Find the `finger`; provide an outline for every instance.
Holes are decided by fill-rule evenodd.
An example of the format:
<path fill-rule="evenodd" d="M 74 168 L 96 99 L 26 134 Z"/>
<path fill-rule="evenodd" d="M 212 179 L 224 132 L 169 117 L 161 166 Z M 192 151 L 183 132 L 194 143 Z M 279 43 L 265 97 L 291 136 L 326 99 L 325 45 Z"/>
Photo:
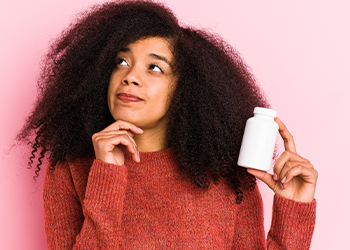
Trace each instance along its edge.
<path fill-rule="evenodd" d="M 286 162 L 292 161 L 296 161 L 306 163 L 310 163 L 310 161 L 308 159 L 304 158 L 296 153 L 292 152 L 286 150 L 286 151 L 283 152 L 276 161 L 274 167 L 274 173 L 276 173 L 277 177 L 276 176 L 275 180 L 279 179 L 279 176 Z"/>
<path fill-rule="evenodd" d="M 303 167 L 310 169 L 314 169 L 314 166 L 310 163 L 306 162 L 294 161 L 287 161 L 283 167 L 279 175 L 279 179 L 283 184 L 285 181 L 285 179 L 287 174 L 291 169 L 302 166 Z"/>
<path fill-rule="evenodd" d="M 123 132 L 123 134 L 113 135 L 115 136 L 107 135 L 101 135 L 95 136 L 93 142 L 95 150 L 95 154 L 97 159 L 104 161 L 105 156 L 110 155 L 110 157 L 112 153 L 113 157 L 114 157 L 113 151 L 116 149 L 115 148 L 121 145 L 124 145 L 127 150 L 132 154 L 132 158 L 137 162 L 140 162 L 139 155 L 139 151 L 138 151 L 136 143 L 134 141 L 127 133 Z"/>
<path fill-rule="evenodd" d="M 286 173 L 282 181 L 280 182 L 282 183 L 284 188 L 286 188 L 288 184 L 292 179 L 296 177 L 300 177 L 304 182 L 315 185 L 317 180 L 318 174 L 319 173 L 315 170 L 311 168 L 309 168 L 300 164 L 298 164 L 289 169 Z"/>
<path fill-rule="evenodd" d="M 280 119 L 276 117 L 275 120 L 279 127 L 279 132 L 284 142 L 284 146 L 286 150 L 297 153 L 296 152 L 296 148 L 292 134 L 289 132 L 284 124 Z"/>
<path fill-rule="evenodd" d="M 124 145 L 130 152 L 130 153 L 134 153 L 136 149 L 135 144 L 132 142 L 127 134 L 122 134 L 124 135 L 114 136 L 107 138 L 105 137 L 98 140 L 97 141 L 99 148 L 105 151 L 108 153 L 112 152 L 114 148 L 120 144 Z"/>
<path fill-rule="evenodd" d="M 284 165 L 281 171 L 281 172 L 278 177 L 279 177 L 278 180 L 283 184 L 285 183 L 289 181 L 289 180 L 287 181 L 287 173 L 292 169 L 296 168 L 303 167 L 311 169 L 313 169 L 313 167 L 311 164 L 303 162 L 293 161 L 295 162 L 289 161 L 287 161 Z M 311 166 L 308 166 L 309 165 Z"/>
<path fill-rule="evenodd" d="M 137 145 L 135 141 L 128 131 L 109 131 L 105 132 L 101 131 L 103 132 L 98 133 L 93 136 L 93 141 L 103 140 L 119 136 L 124 136 L 124 135 L 129 137 L 129 138 L 133 143 L 136 148 L 137 146 Z"/>
<path fill-rule="evenodd" d="M 282 180 L 286 175 L 286 174 L 290 169 L 300 165 L 307 168 L 312 169 L 314 169 L 314 167 L 311 163 L 307 162 L 293 161 L 287 161 L 283 167 L 280 173 L 280 178 L 278 179 Z"/>
<path fill-rule="evenodd" d="M 139 153 L 137 147 L 130 138 L 127 134 L 122 135 L 117 137 L 106 138 L 108 139 L 103 140 L 104 145 L 106 145 L 106 147 L 105 147 L 108 153 L 112 153 L 115 147 L 121 145 L 125 146 L 128 151 L 132 154 L 132 158 L 137 162 L 141 161 L 140 160 L 139 157 Z"/>
<path fill-rule="evenodd" d="M 249 173 L 253 175 L 266 184 L 273 190 L 275 190 L 276 183 L 273 179 L 273 176 L 270 174 L 264 171 L 259 170 L 255 169 L 248 168 L 247 170 L 248 172 Z"/>
<path fill-rule="evenodd" d="M 131 138 L 130 139 L 134 141 L 133 137 L 133 133 L 129 132 L 131 131 L 121 130 L 114 130 L 110 131 L 102 131 L 98 133 L 94 134 L 95 138 L 108 138 L 121 135 L 127 135 Z"/>
<path fill-rule="evenodd" d="M 111 135 L 115 134 L 114 135 L 127 133 L 130 137 L 133 137 L 134 135 L 134 133 L 128 130 L 103 130 L 95 134 L 98 135 Z"/>
<path fill-rule="evenodd" d="M 129 130 L 133 132 L 134 133 L 138 134 L 142 134 L 143 132 L 143 130 L 135 125 L 128 122 L 123 121 L 121 120 L 117 120 L 117 121 L 113 123 L 107 127 L 103 130 L 101 130 L 106 132 L 109 131 L 127 130 Z"/>

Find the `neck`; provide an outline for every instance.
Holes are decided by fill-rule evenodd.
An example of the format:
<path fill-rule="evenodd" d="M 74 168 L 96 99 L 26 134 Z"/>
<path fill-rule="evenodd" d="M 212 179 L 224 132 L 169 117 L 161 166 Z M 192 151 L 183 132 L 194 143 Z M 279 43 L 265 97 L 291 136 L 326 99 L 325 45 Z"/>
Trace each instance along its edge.
<path fill-rule="evenodd" d="M 134 137 L 133 137 L 137 145 L 139 151 L 142 152 L 149 152 L 160 151 L 165 149 L 168 148 L 168 144 L 166 138 L 165 129 L 161 129 L 163 130 L 144 130 L 143 134 L 139 135 L 135 134 Z"/>

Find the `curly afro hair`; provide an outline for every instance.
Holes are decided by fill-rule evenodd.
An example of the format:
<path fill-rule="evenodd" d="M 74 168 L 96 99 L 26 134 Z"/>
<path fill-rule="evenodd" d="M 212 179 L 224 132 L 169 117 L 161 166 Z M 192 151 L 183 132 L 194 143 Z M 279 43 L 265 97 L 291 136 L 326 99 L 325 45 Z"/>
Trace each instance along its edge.
<path fill-rule="evenodd" d="M 202 188 L 208 188 L 211 182 L 217 183 L 222 180 L 232 187 L 237 196 L 236 201 L 240 203 L 245 188 L 255 188 L 255 177 L 247 173 L 246 169 L 238 166 L 237 161 L 246 121 L 252 114 L 254 107 L 269 107 L 264 95 L 255 82 L 247 67 L 236 51 L 219 37 L 202 30 L 181 26 L 177 19 L 169 9 L 161 4 L 148 1 L 117 1 L 95 6 L 85 12 L 57 38 L 44 59 L 44 64 L 39 80 L 39 96 L 34 109 L 17 137 L 18 141 L 30 143 L 32 147 L 31 166 L 38 150 L 40 152 L 35 177 L 39 174 L 42 159 L 48 151 L 53 171 L 59 161 L 69 161 L 94 155 L 91 136 L 114 122 L 107 105 L 107 91 L 110 77 L 115 65 L 115 57 L 120 50 L 131 43 L 145 37 L 161 37 L 171 40 L 175 62 L 175 72 L 178 77 L 177 87 L 171 100 L 168 115 L 167 139 L 170 146 L 174 148 L 180 164 L 179 169 Z"/>

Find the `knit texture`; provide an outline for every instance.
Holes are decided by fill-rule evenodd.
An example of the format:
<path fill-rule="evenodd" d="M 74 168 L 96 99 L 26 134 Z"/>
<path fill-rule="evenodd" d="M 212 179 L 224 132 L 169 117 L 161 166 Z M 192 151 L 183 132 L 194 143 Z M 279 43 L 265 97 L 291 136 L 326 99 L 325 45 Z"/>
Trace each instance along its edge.
<path fill-rule="evenodd" d="M 208 190 L 203 190 L 179 172 L 174 152 L 171 148 L 157 152 L 140 153 L 141 163 L 133 162 L 130 154 L 126 153 L 124 166 L 119 166 L 92 159 L 85 159 L 70 163 L 62 163 L 53 171 L 47 171 L 44 186 L 44 207 L 45 227 L 48 249 L 216 249 L 309 249 L 315 223 L 316 201 L 309 203 L 296 202 L 274 195 L 272 224 L 266 241 L 265 237 L 263 218 L 263 206 L 261 196 L 257 187 L 252 191 L 245 191 L 242 203 L 236 205 L 234 192 L 222 181 L 218 185 L 212 184 Z"/>

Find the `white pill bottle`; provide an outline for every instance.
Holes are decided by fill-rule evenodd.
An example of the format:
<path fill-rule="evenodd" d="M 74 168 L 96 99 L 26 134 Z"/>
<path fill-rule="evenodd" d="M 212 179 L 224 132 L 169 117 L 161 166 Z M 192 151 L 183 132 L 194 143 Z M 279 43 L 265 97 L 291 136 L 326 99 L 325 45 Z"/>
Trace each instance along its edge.
<path fill-rule="evenodd" d="M 242 167 L 251 168 L 267 171 L 270 169 L 279 126 L 274 120 L 278 113 L 274 110 L 258 107 L 254 108 L 254 116 L 247 120 L 239 156 L 237 164 Z"/>

